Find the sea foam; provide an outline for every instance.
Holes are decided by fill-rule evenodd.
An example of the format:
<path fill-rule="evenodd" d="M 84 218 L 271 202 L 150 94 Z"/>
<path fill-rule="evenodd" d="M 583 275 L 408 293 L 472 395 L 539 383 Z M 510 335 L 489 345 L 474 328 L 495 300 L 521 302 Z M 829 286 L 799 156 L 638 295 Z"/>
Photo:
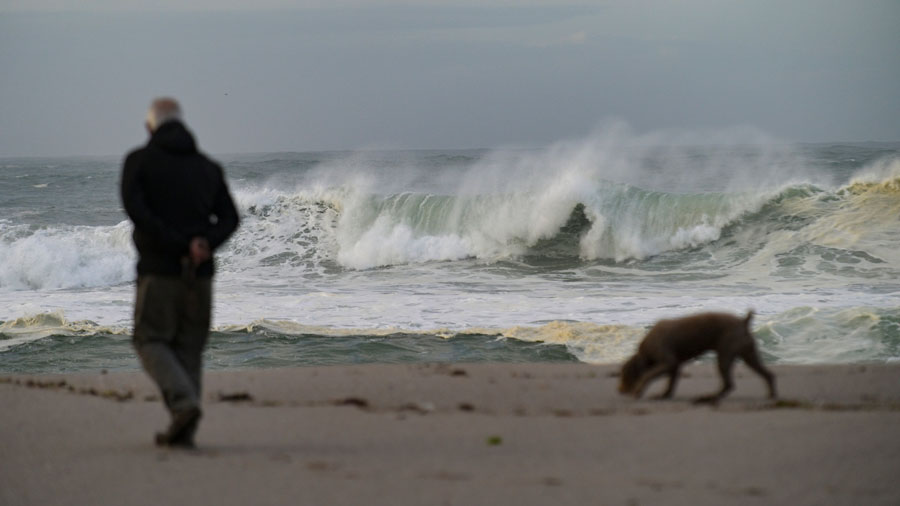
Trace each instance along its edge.
<path fill-rule="evenodd" d="M 134 251 L 131 241 L 131 225 L 124 221 L 114 226 L 62 226 L 37 228 L 21 225 L 0 224 L 0 289 L 48 289 L 108 286 L 126 282 L 134 278 Z"/>

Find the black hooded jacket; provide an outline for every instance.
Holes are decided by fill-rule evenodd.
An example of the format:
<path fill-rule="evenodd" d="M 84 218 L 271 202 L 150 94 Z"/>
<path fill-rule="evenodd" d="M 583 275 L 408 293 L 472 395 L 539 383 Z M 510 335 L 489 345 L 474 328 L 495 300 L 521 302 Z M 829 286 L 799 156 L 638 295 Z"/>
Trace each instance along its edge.
<path fill-rule="evenodd" d="M 147 145 L 128 154 L 125 160 L 121 180 L 121 196 L 126 212 L 134 223 L 133 238 L 139 254 L 137 274 L 182 275 L 182 259 L 187 256 L 190 240 L 195 237 L 203 237 L 208 240 L 211 250 L 216 250 L 237 228 L 239 219 L 220 166 L 198 151 L 193 136 L 180 121 L 170 121 L 161 125 L 152 135 Z M 211 259 L 196 268 L 197 277 L 212 277 L 214 264 Z"/>

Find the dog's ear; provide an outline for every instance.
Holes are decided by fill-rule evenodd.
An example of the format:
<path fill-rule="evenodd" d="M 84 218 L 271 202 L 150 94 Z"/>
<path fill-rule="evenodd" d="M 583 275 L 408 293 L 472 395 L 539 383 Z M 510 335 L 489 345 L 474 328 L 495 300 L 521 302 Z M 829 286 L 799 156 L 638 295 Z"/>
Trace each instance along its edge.
<path fill-rule="evenodd" d="M 754 310 L 750 309 L 747 314 L 747 315 L 744 320 L 745 325 L 748 330 L 749 330 L 751 321 L 755 314 Z"/>

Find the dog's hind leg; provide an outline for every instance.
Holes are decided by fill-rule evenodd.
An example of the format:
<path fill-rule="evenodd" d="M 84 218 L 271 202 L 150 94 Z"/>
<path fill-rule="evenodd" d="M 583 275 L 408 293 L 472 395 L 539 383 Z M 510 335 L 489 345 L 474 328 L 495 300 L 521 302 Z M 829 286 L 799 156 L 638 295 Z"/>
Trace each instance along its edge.
<path fill-rule="evenodd" d="M 741 355 L 742 360 L 754 371 L 762 377 L 766 381 L 768 388 L 768 398 L 773 399 L 777 396 L 776 392 L 775 379 L 774 375 L 764 366 L 759 356 L 755 345 L 751 345 L 742 350 Z"/>

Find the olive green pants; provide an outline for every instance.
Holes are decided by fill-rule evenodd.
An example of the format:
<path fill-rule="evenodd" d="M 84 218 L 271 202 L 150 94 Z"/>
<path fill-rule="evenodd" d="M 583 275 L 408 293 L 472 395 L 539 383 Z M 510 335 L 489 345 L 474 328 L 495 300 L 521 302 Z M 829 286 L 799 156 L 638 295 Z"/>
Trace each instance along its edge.
<path fill-rule="evenodd" d="M 199 409 L 201 397 L 202 354 L 209 332 L 212 296 L 212 281 L 209 277 L 187 280 L 178 277 L 143 275 L 138 277 L 134 319 L 134 345 L 143 367 L 159 388 L 166 406 L 173 416 L 194 409 Z"/>

